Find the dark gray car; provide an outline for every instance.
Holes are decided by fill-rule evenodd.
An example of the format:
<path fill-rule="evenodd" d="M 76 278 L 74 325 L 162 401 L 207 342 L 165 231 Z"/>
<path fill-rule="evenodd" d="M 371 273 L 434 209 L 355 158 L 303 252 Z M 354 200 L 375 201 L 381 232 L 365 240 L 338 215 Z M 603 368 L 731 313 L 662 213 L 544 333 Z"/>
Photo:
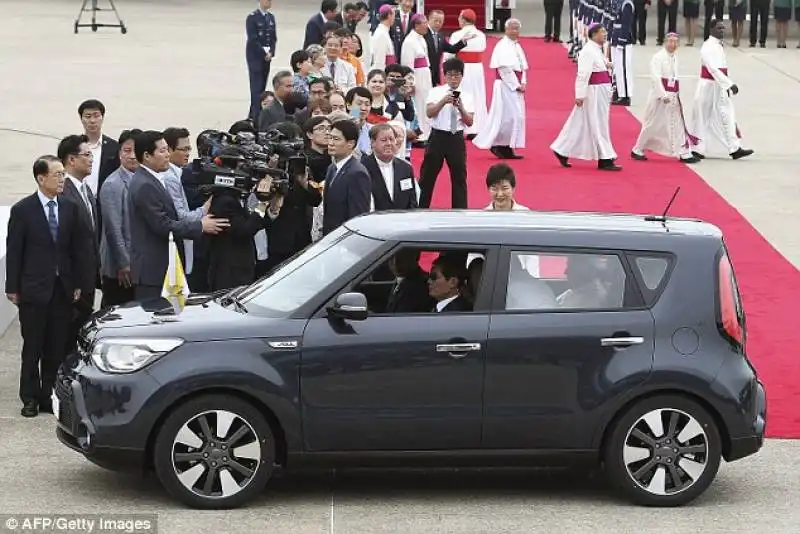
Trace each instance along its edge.
<path fill-rule="evenodd" d="M 179 314 L 163 300 L 112 308 L 95 315 L 80 334 L 80 349 L 61 367 L 55 393 L 59 440 L 107 469 L 154 469 L 168 491 L 190 507 L 227 508 L 243 504 L 263 489 L 275 469 L 308 465 L 409 466 L 601 464 L 614 484 L 634 503 L 662 506 L 684 505 L 702 493 L 715 478 L 722 457 L 730 462 L 755 453 L 762 446 L 766 421 L 766 393 L 745 353 L 745 318 L 732 266 L 719 229 L 702 221 L 629 215 L 429 210 L 417 212 L 371 214 L 355 218 L 251 286 L 222 294 L 192 296 Z"/>

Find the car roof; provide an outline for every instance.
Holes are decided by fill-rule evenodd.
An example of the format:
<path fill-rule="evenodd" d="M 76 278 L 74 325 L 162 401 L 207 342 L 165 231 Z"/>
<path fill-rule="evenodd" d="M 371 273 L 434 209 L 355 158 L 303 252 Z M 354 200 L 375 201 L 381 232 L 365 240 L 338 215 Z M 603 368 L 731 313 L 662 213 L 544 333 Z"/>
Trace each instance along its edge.
<path fill-rule="evenodd" d="M 347 228 L 367 237 L 390 241 L 444 241 L 456 243 L 487 243 L 533 245 L 544 236 L 560 237 L 571 242 L 564 245 L 575 246 L 575 238 L 586 240 L 588 234 L 593 234 L 590 242 L 585 242 L 583 246 L 636 246 L 640 249 L 642 244 L 657 237 L 670 238 L 680 236 L 711 238 L 718 243 L 722 238 L 722 233 L 718 227 L 697 219 L 693 219 L 627 214 L 576 212 L 547 212 L 520 210 L 510 211 L 476 210 L 408 210 L 375 212 L 356 217 L 345 223 Z"/>

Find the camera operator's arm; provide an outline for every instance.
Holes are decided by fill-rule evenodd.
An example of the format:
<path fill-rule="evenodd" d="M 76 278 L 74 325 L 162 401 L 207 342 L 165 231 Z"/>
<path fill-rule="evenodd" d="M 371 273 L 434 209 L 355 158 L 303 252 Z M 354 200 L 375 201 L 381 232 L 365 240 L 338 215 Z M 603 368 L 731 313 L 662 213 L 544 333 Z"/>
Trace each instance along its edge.
<path fill-rule="evenodd" d="M 304 203 L 312 207 L 318 207 L 322 201 L 322 196 L 319 190 L 310 186 L 308 182 L 309 178 L 308 173 L 297 177 L 297 182 L 300 187 L 296 189 L 299 197 Z"/>
<path fill-rule="evenodd" d="M 203 205 L 206 201 L 208 196 L 200 189 L 200 185 L 198 181 L 199 175 L 199 170 L 195 168 L 195 164 L 193 163 L 183 169 L 181 181 L 186 199 L 190 210 L 194 210 Z"/>
<path fill-rule="evenodd" d="M 260 230 L 264 228 L 264 223 L 261 216 L 257 213 L 249 211 L 243 206 L 237 194 L 223 194 L 214 194 L 211 202 L 210 211 L 214 216 L 224 218 L 228 220 L 230 225 L 226 233 L 239 238 L 251 238 Z"/>

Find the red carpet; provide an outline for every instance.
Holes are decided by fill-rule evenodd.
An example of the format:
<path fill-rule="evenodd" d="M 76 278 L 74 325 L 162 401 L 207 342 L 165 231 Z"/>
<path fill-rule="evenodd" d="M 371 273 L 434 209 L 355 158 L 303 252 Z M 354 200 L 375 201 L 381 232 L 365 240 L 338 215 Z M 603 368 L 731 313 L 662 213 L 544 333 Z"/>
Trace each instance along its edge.
<path fill-rule="evenodd" d="M 537 210 L 592 211 L 635 213 L 661 213 L 677 187 L 681 190 L 670 211 L 670 215 L 700 218 L 719 226 L 724 232 L 736 270 L 748 322 L 748 353 L 768 391 L 768 433 L 770 437 L 800 438 L 800 359 L 793 351 L 800 345 L 800 330 L 793 321 L 800 302 L 800 272 L 782 256 L 730 205 L 687 166 L 678 161 L 649 154 L 650 162 L 632 161 L 628 155 L 639 133 L 639 121 L 623 108 L 614 107 L 611 118 L 612 139 L 623 170 L 618 173 L 598 172 L 593 162 L 573 161 L 573 169 L 561 169 L 549 148 L 573 106 L 575 67 L 561 46 L 536 39 L 522 39 L 531 69 L 528 74 L 527 111 L 527 148 L 519 151 L 526 159 L 510 162 L 517 172 L 517 199 L 522 204 Z M 482 208 L 489 203 L 485 182 L 486 169 L 498 161 L 487 151 L 481 151 L 468 142 L 469 208 Z M 450 208 L 449 174 L 445 166 L 437 182 L 433 207 Z M 730 162 L 732 172 L 746 172 L 756 161 Z M 422 158 L 422 151 L 415 151 L 414 160 L 417 168 Z M 647 97 L 643 85 L 637 98 Z M 489 47 L 489 53 L 497 40 L 492 38 Z M 487 94 L 491 99 L 491 86 L 487 84 Z M 487 81 L 495 77 L 487 74 Z"/>

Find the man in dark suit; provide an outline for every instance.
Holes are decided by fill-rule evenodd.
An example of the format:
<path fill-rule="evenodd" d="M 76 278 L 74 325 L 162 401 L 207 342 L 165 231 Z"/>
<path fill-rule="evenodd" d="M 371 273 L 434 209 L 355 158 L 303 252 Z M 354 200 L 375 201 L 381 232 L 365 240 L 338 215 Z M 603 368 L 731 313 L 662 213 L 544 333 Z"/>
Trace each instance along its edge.
<path fill-rule="evenodd" d="M 303 49 L 313 44 L 321 45 L 324 37 L 324 27 L 326 22 L 335 22 L 337 18 L 338 4 L 337 0 L 322 0 L 319 13 L 314 14 L 309 20 L 306 25 Z"/>
<path fill-rule="evenodd" d="M 429 62 L 432 78 L 433 88 L 441 84 L 441 75 L 442 53 L 448 53 L 455 54 L 467 46 L 467 40 L 461 40 L 454 44 L 449 43 L 443 36 L 441 32 L 445 18 L 444 11 L 436 9 L 431 11 L 428 17 L 429 30 L 424 36 L 428 46 Z"/>
<path fill-rule="evenodd" d="M 269 10 L 272 6 L 272 0 L 259 0 L 259 8 L 248 15 L 246 19 L 246 59 L 248 68 L 250 84 L 250 108 L 248 116 L 253 122 L 257 121 L 260 109 L 260 98 L 266 86 L 270 71 L 271 61 L 276 52 L 277 38 L 277 31 L 275 17 Z"/>
<path fill-rule="evenodd" d="M 472 305 L 461 293 L 467 278 L 466 268 L 463 256 L 459 254 L 451 255 L 442 254 L 433 262 L 428 280 L 429 295 L 437 302 L 431 311 L 436 313 L 453 312 L 463 312 L 472 310 Z"/>
<path fill-rule="evenodd" d="M 411 20 L 416 11 L 416 4 L 415 0 L 400 0 L 399 7 L 395 12 L 395 21 L 390 30 L 390 34 L 394 43 L 395 49 L 395 58 L 401 58 L 402 44 L 406 37 L 410 34 L 414 27 L 412 20 Z"/>
<path fill-rule="evenodd" d="M 34 418 L 41 411 L 52 413 L 51 396 L 59 366 L 63 360 L 72 302 L 80 297 L 81 287 L 89 283 L 85 265 L 87 236 L 83 233 L 85 226 L 80 222 L 79 206 L 58 195 L 64 183 L 64 168 L 57 156 L 42 156 L 34 162 L 33 171 L 39 190 L 15 204 L 11 209 L 8 227 L 6 269 L 6 297 L 19 308 L 19 320 L 23 341 L 19 396 L 23 404 L 21 415 Z"/>
<path fill-rule="evenodd" d="M 180 220 L 172 200 L 166 189 L 162 174 L 169 169 L 169 148 L 161 132 L 145 131 L 135 139 L 135 155 L 140 164 L 130 181 L 128 200 L 129 205 L 131 241 L 131 278 L 135 287 L 136 299 L 141 300 L 160 297 L 168 265 L 169 236 L 172 232 L 182 262 L 185 262 L 182 239 L 199 239 L 203 233 L 216 235 L 229 226 L 228 221 L 207 214 L 200 220 L 185 218 Z"/>
<path fill-rule="evenodd" d="M 79 330 L 93 312 L 96 288 L 100 287 L 99 240 L 99 217 L 96 200 L 88 184 L 88 178 L 93 165 L 93 158 L 86 135 L 71 135 L 64 138 L 59 144 L 57 153 L 64 167 L 65 177 L 62 196 L 71 201 L 79 207 L 79 220 L 83 227 L 83 232 L 86 237 L 86 256 L 84 264 L 87 270 L 86 275 L 88 282 L 81 287 L 81 296 L 73 305 L 72 319 L 65 346 L 65 352 L 68 353 L 75 349 Z"/>
<path fill-rule="evenodd" d="M 420 251 L 415 249 L 403 248 L 389 260 L 389 267 L 396 279 L 388 300 L 385 313 L 422 313 L 430 311 L 435 302 L 429 294 L 428 285 L 428 274 L 419 265 Z"/>
<path fill-rule="evenodd" d="M 335 122 L 332 126 L 329 141 L 328 151 L 334 162 L 329 166 L 326 176 L 323 197 L 323 235 L 328 234 L 350 219 L 370 211 L 371 181 L 369 174 L 362 164 L 354 158 L 353 154 L 360 132 L 358 127 L 352 120 L 346 119 Z"/>
<path fill-rule="evenodd" d="M 90 174 L 87 179 L 87 184 L 95 197 L 106 178 L 120 166 L 118 141 L 102 133 L 103 125 L 106 109 L 103 103 L 95 99 L 90 99 L 81 103 L 78 108 L 78 112 L 89 147 L 92 152 L 93 162 Z"/>
<path fill-rule="evenodd" d="M 292 96 L 293 86 L 293 75 L 289 70 L 284 70 L 277 73 L 273 78 L 272 85 L 273 83 L 274 100 L 270 106 L 261 110 L 258 120 L 258 132 L 265 132 L 269 130 L 272 125 L 286 120 L 287 116 L 285 106 Z"/>
<path fill-rule="evenodd" d="M 372 184 L 372 197 L 375 211 L 414 209 L 418 208 L 418 202 L 414 180 L 412 166 L 407 162 L 395 157 L 397 139 L 394 130 L 391 125 L 384 123 L 374 125 L 369 132 L 372 154 L 368 155 L 363 155 L 361 161 L 370 176 Z"/>

